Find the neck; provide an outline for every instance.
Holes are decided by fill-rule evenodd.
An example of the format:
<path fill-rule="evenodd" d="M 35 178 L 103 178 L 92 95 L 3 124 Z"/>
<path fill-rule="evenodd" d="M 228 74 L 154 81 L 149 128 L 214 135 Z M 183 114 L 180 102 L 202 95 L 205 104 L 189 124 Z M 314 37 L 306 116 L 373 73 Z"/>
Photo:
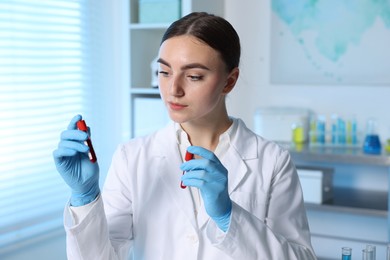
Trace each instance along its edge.
<path fill-rule="evenodd" d="M 231 126 L 232 122 L 226 113 L 224 116 L 210 120 L 211 119 L 206 120 L 202 120 L 192 121 L 181 124 L 181 126 L 188 135 L 190 140 L 191 144 L 196 146 L 200 146 L 214 152 L 219 142 L 219 136 L 223 133 Z"/>

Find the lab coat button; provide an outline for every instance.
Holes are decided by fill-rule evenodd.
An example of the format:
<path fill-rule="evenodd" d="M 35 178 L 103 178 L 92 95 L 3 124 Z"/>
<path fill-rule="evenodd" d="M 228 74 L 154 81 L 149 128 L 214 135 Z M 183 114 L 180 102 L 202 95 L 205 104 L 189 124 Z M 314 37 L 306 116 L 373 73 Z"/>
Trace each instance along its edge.
<path fill-rule="evenodd" d="M 187 238 L 191 243 L 195 244 L 198 243 L 199 239 L 198 241 L 198 238 L 196 234 L 189 234 L 188 236 L 187 234 Z"/>

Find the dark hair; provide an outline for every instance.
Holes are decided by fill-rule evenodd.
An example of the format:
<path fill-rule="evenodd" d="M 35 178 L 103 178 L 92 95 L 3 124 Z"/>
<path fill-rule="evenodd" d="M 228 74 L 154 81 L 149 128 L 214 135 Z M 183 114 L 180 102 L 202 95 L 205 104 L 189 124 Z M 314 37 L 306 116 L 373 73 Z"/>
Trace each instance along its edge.
<path fill-rule="evenodd" d="M 229 71 L 230 71 L 234 68 L 239 66 L 241 50 L 239 36 L 231 24 L 223 18 L 215 15 L 204 12 L 195 12 L 187 15 L 176 21 L 171 24 L 163 36 L 161 44 L 168 39 L 176 36 L 187 35 L 194 36 L 208 45 L 215 50 L 219 52 Z"/>

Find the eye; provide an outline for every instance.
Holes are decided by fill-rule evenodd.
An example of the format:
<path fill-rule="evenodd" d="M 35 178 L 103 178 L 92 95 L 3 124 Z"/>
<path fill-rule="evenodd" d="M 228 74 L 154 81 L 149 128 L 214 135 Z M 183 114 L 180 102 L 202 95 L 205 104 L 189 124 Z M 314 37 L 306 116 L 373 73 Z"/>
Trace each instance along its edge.
<path fill-rule="evenodd" d="M 170 74 L 166 71 L 161 71 L 163 70 L 159 71 L 158 70 L 158 74 L 162 75 L 162 76 L 166 77 Z"/>
<path fill-rule="evenodd" d="M 188 75 L 187 77 L 192 81 L 199 81 L 203 79 L 203 76 L 193 75 Z"/>

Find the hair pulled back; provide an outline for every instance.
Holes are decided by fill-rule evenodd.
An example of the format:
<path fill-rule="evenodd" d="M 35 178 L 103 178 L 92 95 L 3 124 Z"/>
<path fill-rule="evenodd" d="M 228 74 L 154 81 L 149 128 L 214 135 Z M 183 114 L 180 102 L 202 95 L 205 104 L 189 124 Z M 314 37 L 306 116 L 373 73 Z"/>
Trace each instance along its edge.
<path fill-rule="evenodd" d="M 189 35 L 193 36 L 197 38 L 208 45 L 212 48 L 220 53 L 222 59 L 225 63 L 228 71 L 230 71 L 239 65 L 241 50 L 239 36 L 231 24 L 223 18 L 215 15 L 204 12 L 195 12 L 187 15 L 176 21 L 171 24 L 165 33 L 160 44 L 169 39 L 176 36 Z"/>

